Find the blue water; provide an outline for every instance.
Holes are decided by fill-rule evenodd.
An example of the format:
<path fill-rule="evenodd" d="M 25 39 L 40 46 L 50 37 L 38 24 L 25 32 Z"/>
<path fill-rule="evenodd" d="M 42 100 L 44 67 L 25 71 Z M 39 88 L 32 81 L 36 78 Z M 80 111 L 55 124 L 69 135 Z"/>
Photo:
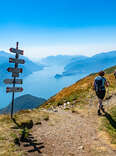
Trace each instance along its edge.
<path fill-rule="evenodd" d="M 23 85 L 18 85 L 21 87 L 23 87 L 24 91 L 20 93 L 15 93 L 15 97 L 20 96 L 24 94 L 30 94 L 34 96 L 46 98 L 47 99 L 54 95 L 58 92 L 63 88 L 68 86 L 74 83 L 81 78 L 85 76 L 82 74 L 80 74 L 72 76 L 64 77 L 60 79 L 56 79 L 54 78 L 55 74 L 61 74 L 63 71 L 63 67 L 61 66 L 54 66 L 52 67 L 47 67 L 43 69 L 45 70 L 38 71 L 33 73 L 27 77 L 23 80 Z M 0 108 L 2 108 L 8 105 L 11 101 L 12 97 L 12 93 L 6 93 L 6 86 L 8 86 L 9 85 L 5 85 L 5 86 L 0 88 Z"/>

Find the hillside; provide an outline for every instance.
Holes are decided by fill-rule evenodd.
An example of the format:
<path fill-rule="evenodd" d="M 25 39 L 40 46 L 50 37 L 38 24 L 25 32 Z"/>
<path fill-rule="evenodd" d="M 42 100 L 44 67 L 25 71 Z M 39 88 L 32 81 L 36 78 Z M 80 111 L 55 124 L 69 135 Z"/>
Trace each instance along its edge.
<path fill-rule="evenodd" d="M 78 56 L 74 55 L 75 56 L 71 55 L 57 55 L 55 56 L 50 56 L 43 58 L 39 61 L 40 63 L 48 66 L 52 66 L 56 65 L 65 66 L 70 63 L 74 61 L 75 60 L 83 60 L 89 57 L 78 55 L 80 56 L 76 55 Z"/>
<path fill-rule="evenodd" d="M 64 71 L 60 76 L 59 74 L 59 79 L 60 78 L 64 76 L 68 76 L 77 75 L 78 77 L 78 74 L 83 73 L 83 75 L 86 74 L 90 74 L 91 72 L 95 72 L 93 73 L 97 72 L 102 69 L 103 70 L 107 68 L 115 65 L 116 55 L 116 51 L 110 51 L 112 52 L 102 53 L 98 54 L 91 57 L 86 58 L 82 60 L 80 60 L 76 59 L 68 64 L 64 67 Z M 56 75 L 57 76 L 58 78 L 58 75 Z"/>
<path fill-rule="evenodd" d="M 50 105 L 55 105 L 53 106 L 61 105 L 65 102 L 69 101 L 70 103 L 70 104 L 74 105 L 73 104 L 75 100 L 76 105 L 82 105 L 80 104 L 84 105 L 87 104 L 90 97 L 91 92 L 95 93 L 92 90 L 92 86 L 94 79 L 97 75 L 97 73 L 93 73 L 88 76 L 78 81 L 74 84 L 66 88 L 65 88 L 59 92 L 59 93 L 54 96 L 50 98 L 44 106 L 46 107 L 50 107 Z M 113 73 L 116 68 L 116 66 L 113 66 L 113 67 L 105 69 L 106 74 L 105 76 L 109 81 L 111 83 L 109 89 L 109 93 L 115 92 L 116 88 L 115 89 L 116 85 L 116 79 L 115 81 Z"/>
<path fill-rule="evenodd" d="M 1 131 L 0 142 L 0 156 L 8 156 L 13 155 L 17 156 L 21 155 L 36 156 L 36 155 L 45 156 L 104 156 L 116 155 L 116 80 L 114 79 L 113 72 L 116 68 L 115 66 L 106 70 L 106 78 L 110 81 L 109 93 L 107 92 L 104 102 L 105 108 L 107 112 L 100 117 L 97 116 L 97 99 L 93 90 L 92 89 L 92 84 L 94 79 L 97 74 L 92 74 L 82 79 L 71 86 L 65 88 L 57 94 L 51 98 L 39 108 L 32 110 L 27 110 L 18 112 L 14 116 L 14 121 L 10 120 L 9 115 L 0 115 L 0 122 L 1 126 L 0 131 Z"/>
<path fill-rule="evenodd" d="M 3 85 L 4 85 L 3 80 L 9 77 L 10 78 L 11 76 L 11 72 L 10 74 L 7 70 L 8 67 L 14 67 L 14 63 L 9 63 L 9 57 L 14 58 L 14 55 L 3 51 L 0 51 L 0 74 L 1 72 L 0 77 L 0 84 Z M 32 72 L 36 71 L 41 70 L 45 67 L 44 66 L 40 64 L 37 64 L 28 59 L 27 57 L 21 56 L 20 59 L 24 59 L 25 60 L 25 64 L 23 65 L 19 65 L 19 67 L 23 68 L 23 72 L 22 76 L 24 77 L 29 75 L 33 73 Z"/>
<path fill-rule="evenodd" d="M 19 110 L 33 109 L 38 107 L 43 104 L 46 100 L 43 98 L 36 97 L 29 94 L 25 94 L 25 95 L 20 96 L 15 99 L 14 104 L 14 112 L 21 111 Z M 8 105 L 8 106 L 0 110 L 0 114 L 6 114 L 10 113 L 11 109 L 11 104 Z"/>

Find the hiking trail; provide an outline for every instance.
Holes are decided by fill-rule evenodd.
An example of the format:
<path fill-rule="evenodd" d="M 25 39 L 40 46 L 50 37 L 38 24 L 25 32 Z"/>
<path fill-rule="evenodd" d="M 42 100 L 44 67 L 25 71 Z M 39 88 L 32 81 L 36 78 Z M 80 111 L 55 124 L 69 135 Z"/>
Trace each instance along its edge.
<path fill-rule="evenodd" d="M 41 146 L 39 152 L 35 150 L 34 152 L 28 152 L 27 156 L 34 156 L 38 155 L 43 156 L 104 156 L 102 155 L 109 156 L 116 156 L 116 145 L 111 145 L 109 136 L 104 132 L 100 130 L 100 124 L 101 118 L 105 117 L 103 116 L 98 116 L 97 113 L 97 106 L 93 104 L 94 105 L 90 105 L 86 106 L 86 108 L 78 110 L 77 112 L 73 113 L 69 110 L 64 110 L 58 107 L 56 112 L 45 110 L 42 111 L 47 111 L 49 114 L 49 120 L 47 121 L 42 121 L 42 124 L 36 125 L 34 125 L 31 131 L 31 134 L 37 141 L 38 142 L 43 145 L 41 149 Z M 109 99 L 108 104 L 106 100 L 102 103 L 106 105 L 105 106 L 106 110 L 113 105 L 116 105 L 116 96 L 114 95 Z M 24 147 L 22 144 L 22 148 L 25 152 L 33 148 L 31 147 Z"/>

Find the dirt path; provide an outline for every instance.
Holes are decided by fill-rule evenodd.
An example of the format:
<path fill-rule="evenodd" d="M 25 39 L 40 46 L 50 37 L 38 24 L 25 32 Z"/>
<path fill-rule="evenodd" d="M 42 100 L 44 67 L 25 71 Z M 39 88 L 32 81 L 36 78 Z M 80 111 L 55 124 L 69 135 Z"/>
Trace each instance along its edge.
<path fill-rule="evenodd" d="M 43 145 L 37 153 L 37 151 L 29 153 L 28 155 L 34 156 L 38 155 L 43 156 L 101 156 L 105 155 L 106 156 L 116 156 L 116 149 L 113 149 L 108 143 L 107 138 L 103 139 L 100 134 L 99 129 L 99 122 L 102 117 L 98 117 L 96 114 L 96 108 L 95 106 L 90 108 L 91 110 L 88 114 L 88 109 L 84 112 L 85 111 L 81 111 L 77 113 L 73 113 L 70 111 L 65 111 L 61 109 L 58 109 L 58 112 L 49 112 L 50 114 L 50 119 L 47 121 L 43 121 L 41 125 L 35 125 L 32 130 L 32 134 L 35 139 L 41 144 Z M 109 101 L 110 104 L 115 104 L 116 98 L 116 97 L 112 97 Z"/>

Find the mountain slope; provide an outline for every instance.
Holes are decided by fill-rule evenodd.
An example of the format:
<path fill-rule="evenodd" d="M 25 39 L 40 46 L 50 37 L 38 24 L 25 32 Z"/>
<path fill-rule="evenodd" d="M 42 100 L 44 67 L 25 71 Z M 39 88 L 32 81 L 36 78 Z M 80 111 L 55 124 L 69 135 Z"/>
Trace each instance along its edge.
<path fill-rule="evenodd" d="M 82 55 L 78 56 L 74 55 L 75 56 L 71 55 L 57 55 L 55 56 L 49 56 L 40 60 L 40 63 L 50 66 L 53 66 L 51 65 L 55 66 L 56 65 L 65 66 L 69 63 L 73 62 L 75 59 L 78 60 L 83 60 L 87 58 L 86 56 L 80 56 Z"/>
<path fill-rule="evenodd" d="M 86 74 L 90 74 L 92 72 L 98 72 L 100 70 L 104 70 L 104 69 L 112 66 L 115 65 L 116 55 L 116 51 L 110 51 L 112 52 L 102 53 L 98 54 L 93 56 L 94 57 L 87 58 L 83 60 L 76 60 L 68 64 L 64 67 L 64 71 L 60 77 L 65 76 L 69 76 L 81 73 Z"/>
<path fill-rule="evenodd" d="M 96 76 L 98 75 L 93 73 L 86 77 L 78 81 L 74 84 L 66 88 L 65 88 L 62 90 L 57 94 L 49 99 L 44 106 L 46 107 L 50 107 L 50 105 L 52 105 L 56 106 L 62 104 L 67 101 L 71 102 L 72 105 L 75 100 L 75 103 L 80 104 L 86 104 L 88 101 L 90 97 L 90 95 L 89 95 L 92 91 L 92 85 L 94 81 L 95 76 Z M 114 77 L 113 73 L 114 71 L 115 69 L 116 71 L 116 66 L 112 66 L 114 67 L 111 67 L 105 70 L 106 72 L 106 77 L 111 83 L 111 87 L 110 85 L 109 90 L 113 90 L 113 89 L 115 90 L 116 83 Z"/>
<path fill-rule="evenodd" d="M 10 78 L 11 76 L 11 72 L 10 74 L 7 70 L 8 67 L 14 67 L 14 63 L 9 63 L 9 57 L 15 58 L 14 57 L 14 55 L 3 51 L 0 51 L 0 84 L 3 85 L 3 80 L 6 78 Z M 27 58 L 23 56 L 18 57 L 21 59 L 24 59 L 25 60 L 25 64 L 23 65 L 21 65 L 19 64 L 20 69 L 21 68 L 23 68 L 23 72 L 22 75 L 23 77 L 28 75 L 35 71 L 42 70 L 44 66 L 40 64 L 37 64 L 33 62 Z"/>
<path fill-rule="evenodd" d="M 44 98 L 40 98 L 33 96 L 29 94 L 24 94 L 26 95 L 23 95 L 19 97 L 16 98 L 14 102 L 14 112 L 21 111 L 19 110 L 31 109 L 36 108 L 43 104 L 46 100 Z M 8 106 L 0 110 L 0 114 L 5 114 L 10 113 L 11 109 L 11 105 L 8 105 Z"/>

